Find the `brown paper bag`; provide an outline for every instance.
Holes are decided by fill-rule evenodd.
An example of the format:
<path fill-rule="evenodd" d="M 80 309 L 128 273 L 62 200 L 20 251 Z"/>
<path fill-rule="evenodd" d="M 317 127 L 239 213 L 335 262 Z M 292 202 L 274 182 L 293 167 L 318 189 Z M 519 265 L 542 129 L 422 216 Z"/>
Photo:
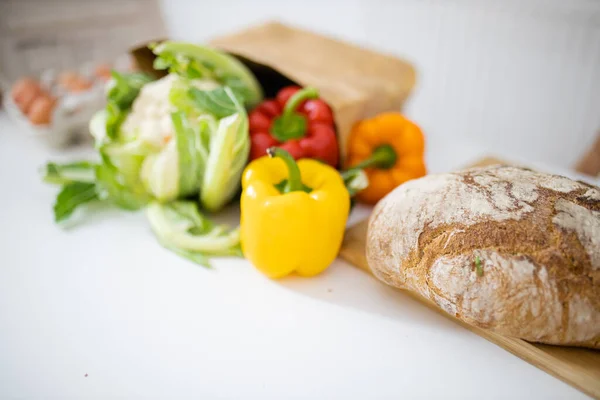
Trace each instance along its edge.
<path fill-rule="evenodd" d="M 598 132 L 597 138 L 589 150 L 588 150 L 583 157 L 575 166 L 576 171 L 585 174 L 596 177 L 600 175 L 600 132 Z"/>
<path fill-rule="evenodd" d="M 399 111 L 410 93 L 415 83 L 415 70 L 410 64 L 397 58 L 372 51 L 306 31 L 271 22 L 229 35 L 214 39 L 208 44 L 240 58 L 255 74 L 263 87 L 267 96 L 272 96 L 283 86 L 294 83 L 304 86 L 312 86 L 318 89 L 323 99 L 332 107 L 340 142 L 340 149 L 343 161 L 345 154 L 348 135 L 352 127 L 357 121 L 387 111 Z M 152 53 L 143 49 L 137 49 L 132 53 L 144 70 L 151 65 Z"/>

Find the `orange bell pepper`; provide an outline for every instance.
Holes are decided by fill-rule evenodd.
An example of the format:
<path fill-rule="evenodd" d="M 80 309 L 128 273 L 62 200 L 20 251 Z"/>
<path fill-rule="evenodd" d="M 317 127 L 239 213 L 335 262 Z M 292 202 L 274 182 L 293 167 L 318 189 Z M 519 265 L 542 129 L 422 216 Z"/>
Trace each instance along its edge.
<path fill-rule="evenodd" d="M 364 168 L 369 180 L 369 186 L 357 194 L 357 199 L 363 203 L 374 204 L 398 186 L 406 181 L 424 176 L 426 172 L 424 156 L 424 135 L 418 126 L 399 113 L 390 112 L 381 114 L 373 118 L 361 121 L 354 126 L 350 134 L 348 143 L 347 164 L 351 169 Z"/>

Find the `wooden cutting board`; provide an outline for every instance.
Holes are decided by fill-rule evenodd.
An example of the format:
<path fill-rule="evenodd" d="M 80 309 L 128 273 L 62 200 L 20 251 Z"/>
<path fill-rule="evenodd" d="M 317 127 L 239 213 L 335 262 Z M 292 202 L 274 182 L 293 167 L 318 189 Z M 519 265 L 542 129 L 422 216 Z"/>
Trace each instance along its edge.
<path fill-rule="evenodd" d="M 501 347 L 524 360 L 560 379 L 570 385 L 595 398 L 600 400 L 600 351 L 568 347 L 554 346 L 530 343 L 520 339 L 504 336 L 479 328 L 469 325 L 442 311 L 434 303 L 411 292 L 405 291 L 406 294 L 424 303 L 433 310 L 453 320 L 464 327 Z M 367 227 L 367 221 L 363 221 L 347 230 L 340 254 L 343 259 L 367 272 L 371 273 L 366 260 L 365 251 Z M 484 158 L 472 166 L 481 166 L 502 163 L 501 161 L 491 158 Z"/>

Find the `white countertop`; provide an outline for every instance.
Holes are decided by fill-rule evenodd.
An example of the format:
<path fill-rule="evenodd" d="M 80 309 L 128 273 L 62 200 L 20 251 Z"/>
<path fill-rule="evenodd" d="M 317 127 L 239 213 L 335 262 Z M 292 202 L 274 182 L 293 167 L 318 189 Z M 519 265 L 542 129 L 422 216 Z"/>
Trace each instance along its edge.
<path fill-rule="evenodd" d="M 91 153 L 80 149 L 62 157 L 17 132 L 4 113 L 0 113 L 0 398 L 149 398 L 256 399 L 479 398 L 517 399 L 586 398 L 583 394 L 407 297 L 342 261 L 337 261 L 322 275 L 313 279 L 289 278 L 274 282 L 257 273 L 247 261 L 239 259 L 218 259 L 210 271 L 175 256 L 157 244 L 142 214 L 98 209 L 67 230 L 53 224 L 51 208 L 57 189 L 40 183 L 37 167 L 49 159 L 75 158 Z M 451 142 L 428 144 L 429 168 L 435 172 L 456 168 L 482 155 L 483 149 Z M 369 209 L 359 208 L 352 216 L 353 222 L 367 215 Z"/>

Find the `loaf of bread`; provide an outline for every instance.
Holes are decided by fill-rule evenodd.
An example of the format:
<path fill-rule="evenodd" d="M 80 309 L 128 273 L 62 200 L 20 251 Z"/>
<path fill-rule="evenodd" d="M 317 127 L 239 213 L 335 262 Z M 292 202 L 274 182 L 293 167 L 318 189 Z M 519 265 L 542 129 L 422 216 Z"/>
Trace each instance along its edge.
<path fill-rule="evenodd" d="M 367 240 L 367 259 L 370 267 L 378 278 L 393 286 L 415 292 L 432 301 L 448 313 L 470 324 L 502 334 L 542 343 L 600 348 L 600 190 L 596 187 L 564 177 L 534 172 L 526 169 L 498 165 L 445 174 L 431 175 L 403 184 L 378 203 L 370 219 Z"/>

